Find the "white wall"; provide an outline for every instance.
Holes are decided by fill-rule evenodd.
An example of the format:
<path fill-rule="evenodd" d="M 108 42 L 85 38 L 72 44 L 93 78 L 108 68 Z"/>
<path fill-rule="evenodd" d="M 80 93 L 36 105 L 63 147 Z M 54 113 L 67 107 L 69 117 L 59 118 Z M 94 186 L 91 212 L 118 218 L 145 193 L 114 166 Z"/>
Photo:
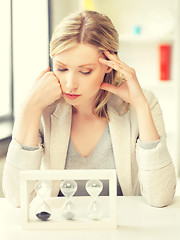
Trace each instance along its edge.
<path fill-rule="evenodd" d="M 73 12 L 75 12 L 79 10 L 79 1 L 81 0 L 51 0 L 51 25 L 52 31 L 53 31 L 57 24 L 65 17 L 69 14 Z"/>

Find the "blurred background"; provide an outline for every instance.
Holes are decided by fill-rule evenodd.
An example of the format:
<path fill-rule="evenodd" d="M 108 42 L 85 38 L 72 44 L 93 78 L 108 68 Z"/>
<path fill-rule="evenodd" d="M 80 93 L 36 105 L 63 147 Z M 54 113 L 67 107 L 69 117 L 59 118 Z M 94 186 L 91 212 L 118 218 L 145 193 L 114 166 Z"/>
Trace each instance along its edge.
<path fill-rule="evenodd" d="M 135 69 L 139 80 L 142 87 L 152 90 L 158 98 L 162 109 L 167 133 L 167 141 L 169 150 L 173 160 L 178 178 L 180 174 L 180 129 L 179 125 L 180 119 L 180 98 L 179 94 L 180 90 L 180 0 L 174 0 L 90 0 L 4 0 L 0 0 L 0 27 L 1 31 L 0 44 L 0 51 L 1 55 L 0 60 L 0 164 L 0 197 L 3 197 L 1 186 L 3 168 L 8 146 L 11 139 L 14 120 L 29 89 L 36 78 L 51 62 L 49 56 L 49 43 L 53 31 L 56 25 L 66 16 L 70 13 L 86 9 L 98 11 L 109 16 L 113 22 L 119 34 L 120 47 L 119 48 L 119 56 L 121 60 Z M 179 194 L 179 188 L 177 188 L 177 194 Z"/>

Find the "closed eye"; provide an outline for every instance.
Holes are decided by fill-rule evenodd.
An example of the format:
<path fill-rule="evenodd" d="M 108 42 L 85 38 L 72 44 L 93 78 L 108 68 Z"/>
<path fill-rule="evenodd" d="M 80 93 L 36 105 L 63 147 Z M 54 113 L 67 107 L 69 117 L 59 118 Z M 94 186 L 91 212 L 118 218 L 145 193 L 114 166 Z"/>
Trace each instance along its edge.
<path fill-rule="evenodd" d="M 81 71 L 80 73 L 85 75 L 90 74 L 92 70 L 88 71 Z M 67 68 L 58 68 L 57 71 L 64 72 L 68 70 Z"/>
<path fill-rule="evenodd" d="M 88 72 L 84 71 L 85 72 L 81 71 L 81 73 L 86 75 L 91 73 L 91 71 L 86 71 Z"/>
<path fill-rule="evenodd" d="M 57 71 L 60 71 L 63 72 L 68 70 L 64 68 L 65 69 L 58 68 Z"/>

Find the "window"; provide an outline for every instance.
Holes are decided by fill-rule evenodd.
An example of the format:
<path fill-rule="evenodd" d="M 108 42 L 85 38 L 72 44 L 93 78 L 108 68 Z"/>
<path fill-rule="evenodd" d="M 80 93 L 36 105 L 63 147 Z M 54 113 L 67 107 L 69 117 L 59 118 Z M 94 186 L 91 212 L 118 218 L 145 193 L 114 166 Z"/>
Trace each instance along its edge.
<path fill-rule="evenodd" d="M 11 16 L 11 0 L 6 0 L 8 1 L 1 1 L 0 6 L 0 27 L 1 31 L 0 46 L 0 51 L 1 55 L 0 60 L 0 139 L 6 138 L 7 137 L 11 135 L 12 127 L 13 114 L 12 95 L 12 85 L 13 87 L 12 80 L 12 49 L 11 32 L 12 34 L 11 28 L 12 30 L 11 21 L 12 17 Z"/>
<path fill-rule="evenodd" d="M 0 1 L 0 27 L 1 31 L 0 46 L 0 51 L 1 55 L 0 60 L 0 140 L 11 136 L 12 130 L 13 120 L 19 110 L 29 88 L 31 88 L 32 84 L 36 78 L 49 64 L 49 19 L 48 10 L 49 0 L 8 0 L 6 1 Z"/>

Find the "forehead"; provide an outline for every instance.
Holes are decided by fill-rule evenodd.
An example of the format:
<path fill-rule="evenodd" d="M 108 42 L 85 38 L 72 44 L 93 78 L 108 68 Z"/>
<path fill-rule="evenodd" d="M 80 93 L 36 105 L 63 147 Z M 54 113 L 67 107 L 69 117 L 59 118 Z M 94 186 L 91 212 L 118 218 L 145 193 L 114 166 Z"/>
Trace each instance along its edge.
<path fill-rule="evenodd" d="M 59 61 L 65 64 L 82 65 L 87 63 L 98 64 L 99 64 L 99 57 L 103 56 L 102 51 L 99 51 L 98 48 L 92 45 L 84 44 L 79 44 L 76 46 L 61 52 L 54 56 L 53 61 L 58 63 L 58 61 Z"/>

